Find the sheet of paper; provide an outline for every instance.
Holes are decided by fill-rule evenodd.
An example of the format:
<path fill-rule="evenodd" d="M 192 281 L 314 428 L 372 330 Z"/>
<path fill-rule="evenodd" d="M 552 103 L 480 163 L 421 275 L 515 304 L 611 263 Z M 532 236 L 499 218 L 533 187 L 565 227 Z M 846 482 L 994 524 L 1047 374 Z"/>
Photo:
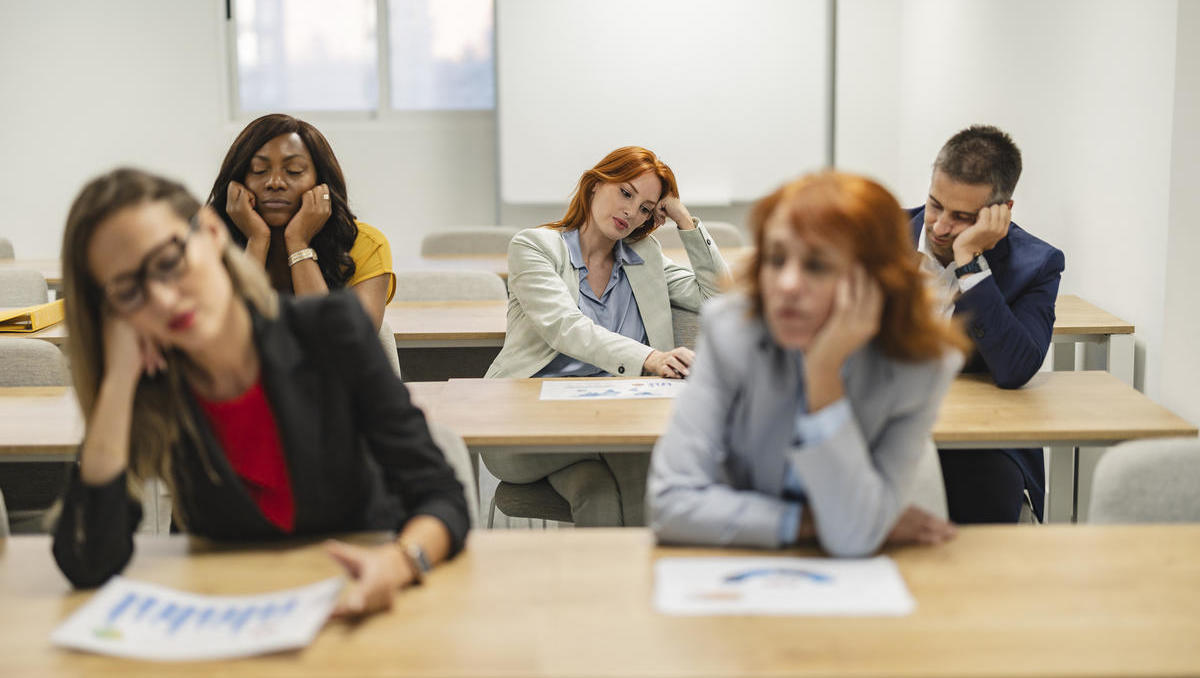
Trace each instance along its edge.
<path fill-rule="evenodd" d="M 683 380 L 671 379 L 636 379 L 584 380 L 564 379 L 543 382 L 540 396 L 541 400 L 627 399 L 650 398 L 674 398 L 686 384 Z"/>
<path fill-rule="evenodd" d="M 659 612 L 675 615 L 805 615 L 828 616 L 896 616 L 909 614 L 917 607 L 893 561 L 887 556 L 865 559 L 841 559 L 762 557 L 661 558 L 655 564 L 654 605 Z"/>
<path fill-rule="evenodd" d="M 56 645 L 122 657 L 163 661 L 185 661 L 239 657 L 304 647 L 308 645 L 329 616 L 344 580 L 333 578 L 298 588 L 257 595 L 235 596 L 214 596 L 194 594 L 116 576 L 53 632 L 50 640 Z"/>

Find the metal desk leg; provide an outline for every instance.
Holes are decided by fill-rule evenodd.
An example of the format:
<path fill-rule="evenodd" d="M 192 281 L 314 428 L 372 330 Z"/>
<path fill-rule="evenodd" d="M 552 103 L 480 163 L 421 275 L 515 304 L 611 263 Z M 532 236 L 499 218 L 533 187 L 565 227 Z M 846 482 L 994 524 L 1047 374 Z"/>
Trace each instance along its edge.
<path fill-rule="evenodd" d="M 1052 447 L 1045 449 L 1049 455 L 1049 472 L 1047 477 L 1048 493 L 1048 502 L 1045 512 L 1045 522 L 1063 523 L 1071 522 L 1075 514 L 1076 496 L 1076 465 L 1077 447 Z"/>

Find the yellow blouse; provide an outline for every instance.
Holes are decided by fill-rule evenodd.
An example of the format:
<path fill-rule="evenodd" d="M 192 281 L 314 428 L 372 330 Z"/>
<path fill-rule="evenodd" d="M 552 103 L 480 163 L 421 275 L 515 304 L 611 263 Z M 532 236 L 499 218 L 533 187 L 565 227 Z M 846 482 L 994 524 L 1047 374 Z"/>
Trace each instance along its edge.
<path fill-rule="evenodd" d="M 362 281 L 382 275 L 388 275 L 387 303 L 391 301 L 394 296 L 396 281 L 392 266 L 392 257 L 388 241 L 381 231 L 363 222 L 357 221 L 358 235 L 349 253 L 356 266 L 354 276 L 346 282 L 346 287 L 350 288 Z"/>

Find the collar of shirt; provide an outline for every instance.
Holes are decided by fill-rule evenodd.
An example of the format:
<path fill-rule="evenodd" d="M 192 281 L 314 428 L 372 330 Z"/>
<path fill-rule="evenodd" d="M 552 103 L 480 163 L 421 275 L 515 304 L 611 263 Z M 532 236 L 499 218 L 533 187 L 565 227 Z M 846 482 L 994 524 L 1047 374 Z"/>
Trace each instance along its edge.
<path fill-rule="evenodd" d="M 572 266 L 586 273 L 587 269 L 581 251 L 579 229 L 572 230 L 563 232 L 562 237 L 567 247 Z M 613 248 L 614 260 L 614 272 L 617 267 L 628 265 L 641 265 L 645 261 L 623 240 L 618 240 Z"/>
<path fill-rule="evenodd" d="M 930 290 L 933 294 L 938 308 L 944 316 L 952 315 L 955 301 L 961 290 L 959 279 L 955 276 L 954 271 L 956 267 L 953 260 L 948 264 L 944 266 L 939 262 L 928 245 L 925 227 L 922 223 L 918 243 L 918 251 L 923 255 L 922 262 L 922 269 L 931 277 L 931 285 Z"/>

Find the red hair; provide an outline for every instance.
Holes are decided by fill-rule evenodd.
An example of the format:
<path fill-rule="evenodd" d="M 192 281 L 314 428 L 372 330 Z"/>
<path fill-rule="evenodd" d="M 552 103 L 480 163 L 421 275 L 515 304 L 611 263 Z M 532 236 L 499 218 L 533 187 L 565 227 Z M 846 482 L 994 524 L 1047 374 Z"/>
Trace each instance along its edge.
<path fill-rule="evenodd" d="M 762 314 L 760 279 L 766 221 L 778 210 L 782 211 L 796 235 L 828 242 L 849 252 L 881 286 L 885 298 L 877 341 L 882 353 L 894 359 L 911 362 L 932 359 L 943 354 L 949 346 L 966 352 L 971 346 L 957 323 L 947 323 L 935 313 L 926 288 L 926 280 L 920 269 L 920 260 L 911 238 L 907 216 L 893 196 L 878 183 L 857 175 L 829 171 L 808 175 L 784 185 L 754 205 L 750 217 L 756 251 L 744 274 L 743 284 L 749 291 L 755 313 Z"/>
<path fill-rule="evenodd" d="M 573 194 L 565 215 L 561 220 L 544 225 L 544 227 L 562 231 L 576 230 L 586 222 L 591 210 L 594 189 L 601 183 L 617 183 L 630 181 L 647 172 L 652 172 L 660 179 L 662 186 L 662 197 L 678 196 L 678 188 L 673 171 L 650 150 L 636 146 L 627 146 L 612 151 L 595 166 L 582 175 Z M 629 234 L 624 240 L 635 243 L 651 234 L 657 228 L 652 217 Z"/>

